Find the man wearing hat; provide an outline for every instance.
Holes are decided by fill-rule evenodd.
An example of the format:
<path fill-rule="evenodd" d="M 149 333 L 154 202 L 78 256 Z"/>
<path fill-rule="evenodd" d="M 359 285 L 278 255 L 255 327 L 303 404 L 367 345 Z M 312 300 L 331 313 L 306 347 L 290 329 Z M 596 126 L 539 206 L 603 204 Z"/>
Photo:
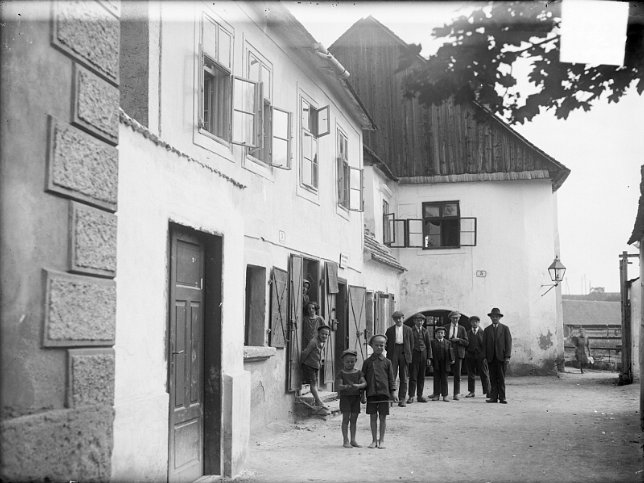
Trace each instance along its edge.
<path fill-rule="evenodd" d="M 436 326 L 435 331 L 436 339 L 432 340 L 430 344 L 432 367 L 433 365 L 433 401 L 438 401 L 442 394 L 444 402 L 449 402 L 448 397 L 448 388 L 447 371 L 449 366 L 454 363 L 454 355 L 452 347 L 449 341 L 444 338 L 446 330 L 443 326 Z"/>
<path fill-rule="evenodd" d="M 469 341 L 467 334 L 466 329 L 458 323 L 461 316 L 460 312 L 456 311 L 449 312 L 450 323 L 445 326 L 446 336 L 452 346 L 454 353 L 454 362 L 452 366 L 453 380 L 453 399 L 459 401 L 462 364 Z"/>
<path fill-rule="evenodd" d="M 499 308 L 494 307 L 488 315 L 493 323 L 484 330 L 483 339 L 484 349 L 489 368 L 491 388 L 489 398 L 485 402 L 506 404 L 505 385 L 505 374 L 510 358 L 512 343 L 512 339 L 509 328 L 505 325 L 499 322 L 503 315 Z"/>
<path fill-rule="evenodd" d="M 413 316 L 414 327 L 412 329 L 414 345 L 413 343 L 412 360 L 410 367 L 409 394 L 408 404 L 414 403 L 414 396 L 416 393 L 418 402 L 427 402 L 427 398 L 423 396 L 424 383 L 427 360 L 431 358 L 430 338 L 427 330 L 423 325 L 426 319 L 422 313 L 418 313 Z"/>
<path fill-rule="evenodd" d="M 403 324 L 404 314 L 400 311 L 396 311 L 391 315 L 395 323 L 386 330 L 385 334 L 387 338 L 386 346 L 387 358 L 391 360 L 393 368 L 394 378 L 398 374 L 400 380 L 399 385 L 398 397 L 399 401 L 398 405 L 402 408 L 406 406 L 407 385 L 409 376 L 408 371 L 408 365 L 412 363 L 413 336 L 411 328 Z"/>

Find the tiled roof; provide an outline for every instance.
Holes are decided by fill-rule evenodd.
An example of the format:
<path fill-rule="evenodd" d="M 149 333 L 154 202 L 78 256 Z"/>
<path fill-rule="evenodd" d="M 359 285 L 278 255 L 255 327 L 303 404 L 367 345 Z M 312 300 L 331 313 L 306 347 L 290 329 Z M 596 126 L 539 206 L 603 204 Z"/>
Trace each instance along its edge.
<path fill-rule="evenodd" d="M 615 325 L 621 325 L 621 303 L 616 301 L 577 300 L 563 299 L 562 303 L 563 307 L 563 321 L 564 325 L 594 325 L 598 326 Z"/>
<path fill-rule="evenodd" d="M 367 228 L 365 228 L 364 237 L 364 251 L 370 254 L 371 259 L 389 266 L 400 271 L 406 271 L 406 268 L 402 266 L 392 254 L 390 249 L 385 245 L 376 240 L 374 234 L 370 232 Z"/>

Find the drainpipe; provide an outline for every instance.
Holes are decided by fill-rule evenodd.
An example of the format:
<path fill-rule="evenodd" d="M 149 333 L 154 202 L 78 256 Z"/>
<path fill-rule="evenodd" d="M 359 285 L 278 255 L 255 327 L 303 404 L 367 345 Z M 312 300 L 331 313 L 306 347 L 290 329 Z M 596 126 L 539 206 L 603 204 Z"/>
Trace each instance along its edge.
<path fill-rule="evenodd" d="M 328 61 L 331 65 L 335 71 L 337 75 L 343 79 L 349 78 L 350 74 L 338 60 L 320 43 L 315 43 L 313 46 L 314 51 L 321 57 Z"/>

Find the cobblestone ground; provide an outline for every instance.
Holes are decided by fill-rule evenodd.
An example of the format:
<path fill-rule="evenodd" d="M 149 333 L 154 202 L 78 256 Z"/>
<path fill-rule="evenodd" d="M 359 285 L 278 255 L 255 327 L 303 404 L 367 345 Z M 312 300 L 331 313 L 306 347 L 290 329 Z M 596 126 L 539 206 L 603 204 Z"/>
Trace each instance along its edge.
<path fill-rule="evenodd" d="M 236 480 L 244 482 L 365 482 L 369 481 L 526 482 L 643 481 L 642 434 L 639 424 L 639 384 L 616 386 L 617 374 L 597 372 L 566 372 L 557 377 L 520 377 L 508 379 L 506 389 L 509 405 L 486 404 L 483 397 L 447 402 L 415 403 L 404 408 L 392 407 L 388 422 L 385 449 L 367 449 L 371 439 L 368 416 L 362 412 L 358 420 L 358 441 L 363 448 L 343 449 L 340 429 L 341 417 L 336 415 L 327 421 L 311 420 L 296 424 L 274 424 L 264 432 L 251 438 L 247 471 Z M 424 386 L 431 388 L 431 377 Z"/>

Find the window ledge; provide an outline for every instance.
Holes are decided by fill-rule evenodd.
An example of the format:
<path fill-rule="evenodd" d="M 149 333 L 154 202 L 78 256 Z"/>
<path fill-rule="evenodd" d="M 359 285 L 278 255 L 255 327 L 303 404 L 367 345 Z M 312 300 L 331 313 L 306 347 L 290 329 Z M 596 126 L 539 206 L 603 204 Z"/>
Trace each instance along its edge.
<path fill-rule="evenodd" d="M 244 362 L 252 362 L 265 360 L 276 355 L 276 348 L 272 347 L 262 346 L 244 346 Z"/>

